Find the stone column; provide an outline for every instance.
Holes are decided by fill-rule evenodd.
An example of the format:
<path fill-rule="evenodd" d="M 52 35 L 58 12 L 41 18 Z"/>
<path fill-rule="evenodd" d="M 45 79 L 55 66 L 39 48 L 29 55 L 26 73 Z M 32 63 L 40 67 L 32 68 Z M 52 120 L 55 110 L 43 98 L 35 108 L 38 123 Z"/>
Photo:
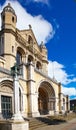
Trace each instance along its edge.
<path fill-rule="evenodd" d="M 48 111 L 50 111 L 50 99 L 48 102 Z"/>
<path fill-rule="evenodd" d="M 39 116 L 40 115 L 38 110 L 38 93 L 35 93 L 34 89 L 35 83 L 32 82 L 32 83 L 29 83 L 29 87 L 28 88 L 29 88 L 29 93 L 28 93 L 28 109 L 29 109 L 29 113 L 28 114 L 30 117 L 36 117 L 36 116 Z M 30 81 L 31 82 L 31 81 Z"/>
<path fill-rule="evenodd" d="M 28 63 L 28 54 L 26 52 L 25 59 L 25 63 Z"/>
<path fill-rule="evenodd" d="M 23 120 L 23 119 L 20 113 L 20 109 L 19 96 L 19 84 L 18 73 L 18 69 L 17 65 L 16 65 L 11 68 L 11 69 L 13 77 L 13 82 L 14 92 L 14 96 L 13 94 L 14 98 L 14 113 L 12 119 L 15 120 Z"/>
<path fill-rule="evenodd" d="M 64 112 L 63 107 L 63 94 L 61 92 L 61 112 L 63 113 Z"/>
<path fill-rule="evenodd" d="M 35 92 L 34 97 L 34 112 L 33 116 L 35 117 L 40 116 L 40 114 L 38 108 L 38 94 L 39 93 Z"/>
<path fill-rule="evenodd" d="M 20 113 L 20 109 L 19 96 L 19 83 L 17 75 L 16 77 L 15 75 L 13 83 L 14 91 L 14 113 L 12 119 L 17 120 L 23 120 L 23 119 Z"/>
<path fill-rule="evenodd" d="M 39 115 L 38 108 L 38 93 L 36 93 L 35 83 L 34 78 L 34 66 L 31 62 L 29 65 L 28 77 L 29 75 L 28 80 L 29 78 L 28 83 L 28 108 L 29 110 L 28 115 L 34 117 Z"/>
<path fill-rule="evenodd" d="M 70 109 L 70 100 L 68 94 L 67 96 L 67 110 L 69 113 Z"/>
<path fill-rule="evenodd" d="M 23 78 L 26 79 L 26 72 L 25 74 L 26 70 L 25 72 L 26 69 L 24 63 L 22 67 L 23 74 Z"/>
<path fill-rule="evenodd" d="M 19 113 L 20 106 L 19 103 L 19 87 L 18 78 L 16 76 L 14 79 L 14 104 L 15 102 L 14 107 L 14 113 Z"/>
<path fill-rule="evenodd" d="M 48 110 L 50 111 L 48 111 L 50 115 L 54 115 L 55 111 L 55 107 L 54 109 L 55 105 L 54 107 L 54 101 L 50 99 L 49 100 L 48 107 L 50 108 Z"/>
<path fill-rule="evenodd" d="M 10 128 L 11 127 L 11 130 L 25 130 L 29 130 L 29 125 L 28 121 L 27 121 L 22 118 L 21 112 L 20 114 L 20 109 L 19 96 L 19 81 L 17 75 L 14 77 L 14 82 L 13 80 L 14 84 L 13 82 L 14 86 L 13 85 L 14 89 L 14 113 L 12 118 L 11 119 L 11 123 L 9 123 L 7 124 L 11 126 L 9 127 L 8 128 Z M 7 129 L 9 130 L 10 130 L 10 129 Z M 14 124 L 14 122 L 15 122 L 15 123 Z M 6 128 L 5 127 L 5 129 L 6 129 Z"/>
<path fill-rule="evenodd" d="M 56 109 L 55 114 L 59 114 L 59 101 L 58 97 L 56 97 L 55 102 L 55 111 Z"/>

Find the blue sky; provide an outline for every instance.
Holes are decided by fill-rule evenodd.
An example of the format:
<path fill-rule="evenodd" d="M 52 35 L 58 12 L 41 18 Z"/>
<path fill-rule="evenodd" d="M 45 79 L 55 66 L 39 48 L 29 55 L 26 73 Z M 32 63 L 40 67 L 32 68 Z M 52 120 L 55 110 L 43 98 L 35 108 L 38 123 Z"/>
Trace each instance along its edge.
<path fill-rule="evenodd" d="M 47 48 L 48 52 L 48 58 L 49 62 L 48 67 L 49 73 L 48 73 L 51 78 L 53 78 L 54 77 L 57 81 L 62 83 L 62 89 L 64 93 L 65 94 L 69 94 L 69 95 L 71 99 L 76 98 L 76 53 L 75 55 L 76 49 L 76 0 L 5 0 L 7 1 L 3 0 L 0 3 L 0 13 L 4 7 L 9 1 L 14 9 L 17 15 L 17 28 L 22 29 L 27 29 L 29 24 L 31 24 L 33 30 L 39 45 L 40 45 L 41 41 L 43 41 Z"/>

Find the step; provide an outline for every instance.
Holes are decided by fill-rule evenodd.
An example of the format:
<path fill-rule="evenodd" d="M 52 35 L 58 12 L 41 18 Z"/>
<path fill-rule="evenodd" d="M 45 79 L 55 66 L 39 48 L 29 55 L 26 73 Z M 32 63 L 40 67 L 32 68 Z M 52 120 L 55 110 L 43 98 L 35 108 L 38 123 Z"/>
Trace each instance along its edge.
<path fill-rule="evenodd" d="M 47 126 L 46 124 L 41 124 L 43 125 L 32 126 L 34 127 L 29 127 L 29 130 L 35 130 L 35 129 Z"/>
<path fill-rule="evenodd" d="M 51 123 L 49 119 L 47 118 L 37 117 L 39 118 L 34 118 L 30 119 L 29 124 L 29 130 L 35 130 L 36 128 L 43 127 L 50 125 L 50 123 Z"/>

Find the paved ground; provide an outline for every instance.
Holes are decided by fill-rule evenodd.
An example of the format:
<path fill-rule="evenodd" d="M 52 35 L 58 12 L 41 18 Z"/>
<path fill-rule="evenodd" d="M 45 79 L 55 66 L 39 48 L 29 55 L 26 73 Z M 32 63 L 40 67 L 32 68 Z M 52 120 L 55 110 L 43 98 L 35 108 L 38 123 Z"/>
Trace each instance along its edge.
<path fill-rule="evenodd" d="M 72 120 L 65 123 L 64 123 L 57 125 L 49 125 L 46 127 L 47 126 L 35 129 L 36 130 L 76 130 L 76 118 L 74 119 L 72 119 Z"/>

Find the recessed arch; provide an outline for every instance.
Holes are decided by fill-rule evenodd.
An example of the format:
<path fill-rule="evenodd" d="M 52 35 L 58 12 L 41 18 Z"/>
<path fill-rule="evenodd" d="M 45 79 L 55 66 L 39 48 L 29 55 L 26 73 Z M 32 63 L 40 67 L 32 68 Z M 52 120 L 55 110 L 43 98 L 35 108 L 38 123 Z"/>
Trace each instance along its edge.
<path fill-rule="evenodd" d="M 36 68 L 39 70 L 43 69 L 42 68 L 42 66 L 40 62 L 38 60 L 36 63 Z"/>
<path fill-rule="evenodd" d="M 53 85 L 50 83 L 52 82 L 50 82 L 46 79 L 42 79 L 44 80 L 41 80 L 37 86 L 39 87 L 37 87 L 38 89 L 43 86 L 44 88 L 47 92 L 50 97 L 55 97 L 56 95 L 55 96 L 55 91 Z M 47 88 L 48 88 L 48 89 L 47 90 Z"/>
<path fill-rule="evenodd" d="M 25 53 L 25 52 L 23 48 L 19 47 L 17 47 L 17 51 L 19 51 L 23 56 Z"/>
<path fill-rule="evenodd" d="M 38 90 L 39 95 L 38 100 L 38 109 L 41 115 L 42 114 L 48 114 L 50 110 L 51 111 L 54 111 L 55 109 L 55 92 L 53 88 L 49 82 L 48 81 L 45 81 L 41 82 L 39 87 Z"/>
<path fill-rule="evenodd" d="M 29 63 L 34 61 L 34 60 L 33 56 L 29 55 L 28 56 L 28 61 Z"/>
<path fill-rule="evenodd" d="M 5 80 L 1 82 L 0 83 L 0 91 L 3 91 L 5 94 L 5 92 L 9 93 L 13 93 L 13 82 L 9 80 Z"/>
<path fill-rule="evenodd" d="M 18 65 L 22 63 L 23 59 L 24 54 L 25 56 L 25 52 L 21 47 L 17 47 L 16 57 L 16 61 Z"/>
<path fill-rule="evenodd" d="M 33 39 L 29 34 L 28 38 L 28 42 L 29 44 L 33 44 Z"/>

